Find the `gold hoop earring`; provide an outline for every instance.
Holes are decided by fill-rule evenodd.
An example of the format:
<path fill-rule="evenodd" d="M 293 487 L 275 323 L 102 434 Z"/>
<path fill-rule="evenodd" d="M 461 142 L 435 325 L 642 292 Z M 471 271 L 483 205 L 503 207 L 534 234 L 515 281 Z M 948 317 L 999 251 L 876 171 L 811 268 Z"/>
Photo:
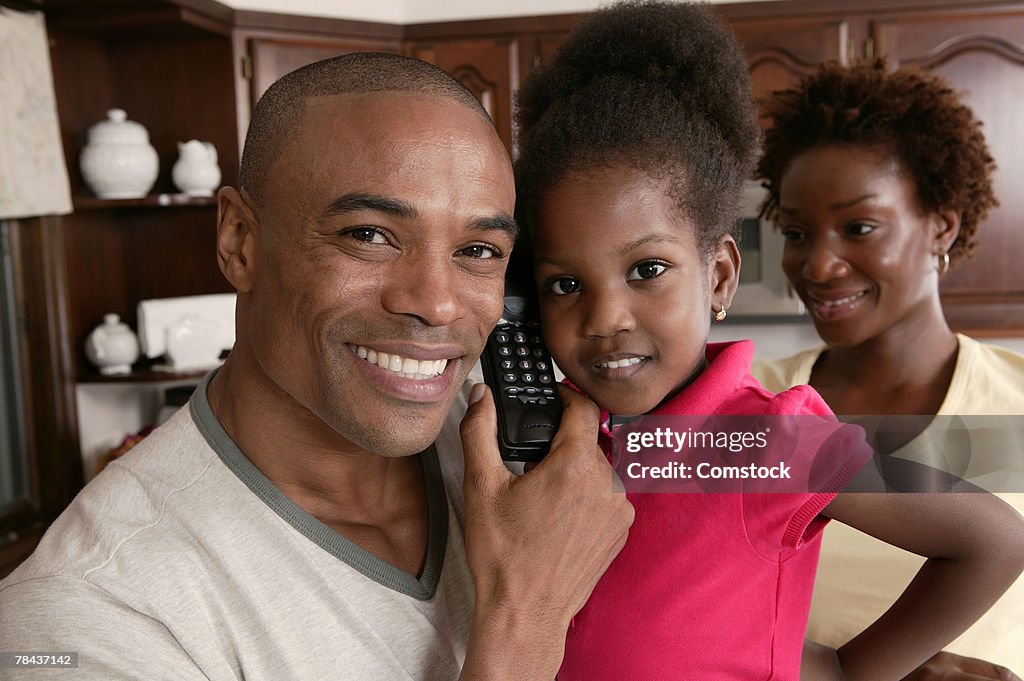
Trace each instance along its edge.
<path fill-rule="evenodd" d="M 940 276 L 945 275 L 949 271 L 950 267 L 950 258 L 948 252 L 943 252 L 938 258 L 938 264 L 937 269 Z"/>
<path fill-rule="evenodd" d="M 725 320 L 727 316 L 727 312 L 724 307 L 716 311 L 712 308 L 714 315 L 713 317 L 715 322 L 721 322 Z"/>

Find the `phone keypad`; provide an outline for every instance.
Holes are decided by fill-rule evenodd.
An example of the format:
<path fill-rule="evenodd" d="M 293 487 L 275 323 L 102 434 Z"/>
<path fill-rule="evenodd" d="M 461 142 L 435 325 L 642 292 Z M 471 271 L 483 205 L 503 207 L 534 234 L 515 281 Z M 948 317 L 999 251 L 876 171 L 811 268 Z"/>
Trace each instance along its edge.
<path fill-rule="evenodd" d="M 506 396 L 523 404 L 532 404 L 545 405 L 556 397 L 555 378 L 551 364 L 539 333 L 519 328 L 517 324 L 503 324 L 496 329 L 493 336 L 498 345 L 498 354 L 503 358 L 510 358 L 501 360 L 503 391 Z"/>

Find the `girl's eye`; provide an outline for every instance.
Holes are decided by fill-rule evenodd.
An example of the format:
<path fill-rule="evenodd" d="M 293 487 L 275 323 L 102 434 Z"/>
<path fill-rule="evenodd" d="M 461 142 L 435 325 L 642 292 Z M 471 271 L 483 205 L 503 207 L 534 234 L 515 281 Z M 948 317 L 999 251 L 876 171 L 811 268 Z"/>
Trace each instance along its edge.
<path fill-rule="evenodd" d="M 389 243 L 384 233 L 379 229 L 371 227 L 361 227 L 346 231 L 345 234 L 352 237 L 361 242 L 371 244 L 387 244 Z"/>
<path fill-rule="evenodd" d="M 863 223 L 854 223 L 846 227 L 846 233 L 851 236 L 864 236 L 876 230 L 876 226 L 874 225 Z"/>
<path fill-rule="evenodd" d="M 631 281 L 638 280 L 651 279 L 660 275 L 668 269 L 666 264 L 655 261 L 647 261 L 639 264 L 633 267 L 627 276 L 627 280 Z"/>
<path fill-rule="evenodd" d="M 480 244 L 475 244 L 462 249 L 459 253 L 474 259 L 488 259 L 501 257 L 501 253 L 495 248 Z"/>
<path fill-rule="evenodd" d="M 568 277 L 564 277 L 552 281 L 549 286 L 549 290 L 556 295 L 568 295 L 579 291 L 580 287 L 580 283 L 578 280 Z"/>

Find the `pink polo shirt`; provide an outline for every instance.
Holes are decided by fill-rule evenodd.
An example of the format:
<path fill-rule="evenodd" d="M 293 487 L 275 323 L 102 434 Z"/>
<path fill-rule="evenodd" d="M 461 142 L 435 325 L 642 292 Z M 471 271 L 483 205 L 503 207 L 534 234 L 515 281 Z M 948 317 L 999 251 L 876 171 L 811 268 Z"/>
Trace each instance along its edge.
<path fill-rule="evenodd" d="M 823 527 L 828 520 L 819 515 L 836 493 L 811 491 L 778 493 L 653 493 L 628 495 L 637 513 L 626 544 L 570 627 L 559 681 L 692 680 L 699 681 L 766 679 L 798 680 L 802 646 Z M 803 385 L 775 395 L 763 389 L 749 373 L 754 344 L 744 341 L 707 345 L 708 367 L 696 380 L 651 415 L 818 415 L 833 423 L 832 412 L 812 388 Z M 806 453 L 834 484 L 821 489 L 840 489 L 872 455 L 867 443 L 848 440 L 823 447 L 820 440 L 799 438 L 801 446 L 821 448 Z M 608 452 L 609 441 L 606 435 L 601 442 Z"/>

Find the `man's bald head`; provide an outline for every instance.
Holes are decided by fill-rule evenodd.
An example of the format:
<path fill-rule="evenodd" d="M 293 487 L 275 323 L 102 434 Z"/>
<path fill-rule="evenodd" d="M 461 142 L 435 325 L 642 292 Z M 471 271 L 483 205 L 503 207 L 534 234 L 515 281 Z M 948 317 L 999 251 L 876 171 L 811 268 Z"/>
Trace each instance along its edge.
<path fill-rule="evenodd" d="M 247 133 L 240 168 L 240 187 L 258 204 L 262 204 L 266 174 L 287 144 L 298 135 L 301 129 L 306 101 L 311 98 L 351 93 L 386 92 L 404 91 L 431 94 L 456 100 L 490 120 L 486 112 L 472 93 L 442 69 L 417 59 L 387 53 L 361 52 L 347 54 L 313 63 L 286 75 L 270 86 L 254 107 Z"/>

